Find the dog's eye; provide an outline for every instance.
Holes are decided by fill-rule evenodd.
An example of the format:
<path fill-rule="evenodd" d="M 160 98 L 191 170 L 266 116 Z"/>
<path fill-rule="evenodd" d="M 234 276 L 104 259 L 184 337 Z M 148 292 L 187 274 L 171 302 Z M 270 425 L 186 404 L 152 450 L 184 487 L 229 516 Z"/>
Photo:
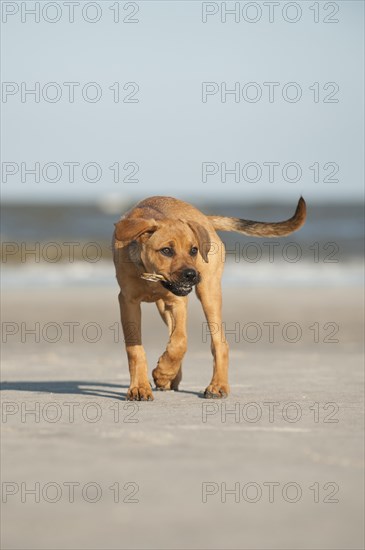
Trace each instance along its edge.
<path fill-rule="evenodd" d="M 172 257 L 174 254 L 174 252 L 172 248 L 168 247 L 165 247 L 160 250 L 160 251 L 162 254 L 168 257 Z"/>
<path fill-rule="evenodd" d="M 196 256 L 198 252 L 198 248 L 196 247 L 192 247 L 190 251 L 190 255 L 192 256 Z"/>

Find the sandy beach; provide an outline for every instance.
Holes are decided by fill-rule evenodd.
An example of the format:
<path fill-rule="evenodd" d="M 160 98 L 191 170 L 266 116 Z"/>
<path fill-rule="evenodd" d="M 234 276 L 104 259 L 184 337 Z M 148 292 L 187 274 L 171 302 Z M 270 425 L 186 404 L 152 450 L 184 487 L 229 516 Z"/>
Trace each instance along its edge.
<path fill-rule="evenodd" d="M 8 549 L 198 549 L 363 549 L 363 500 L 362 483 L 363 445 L 362 294 L 359 288 L 258 288 L 224 289 L 224 314 L 230 351 L 231 396 L 225 401 L 205 401 L 200 395 L 212 376 L 209 337 L 198 301 L 192 296 L 189 307 L 189 349 L 184 362 L 183 381 L 179 392 L 155 392 L 154 403 L 130 403 L 125 401 L 129 378 L 119 325 L 116 286 L 88 288 L 12 290 L 3 295 L 2 408 L 2 547 Z M 148 357 L 150 374 L 166 342 L 166 331 L 153 305 L 144 306 L 143 337 Z"/>

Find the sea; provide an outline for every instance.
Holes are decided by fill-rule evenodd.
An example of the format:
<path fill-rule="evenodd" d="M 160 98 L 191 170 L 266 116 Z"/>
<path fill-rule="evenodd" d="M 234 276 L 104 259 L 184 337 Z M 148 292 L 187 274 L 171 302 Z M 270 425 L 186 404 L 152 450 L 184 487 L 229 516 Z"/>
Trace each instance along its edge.
<path fill-rule="evenodd" d="M 1 238 L 2 288 L 59 288 L 79 286 L 116 286 L 114 266 L 111 257 L 111 240 L 115 222 L 133 205 L 127 202 L 119 204 L 101 201 L 93 203 L 35 204 L 5 203 L 1 205 Z M 305 226 L 299 231 L 285 238 L 254 238 L 234 233 L 220 232 L 226 251 L 223 287 L 327 287 L 362 286 L 364 279 L 364 206 L 359 203 L 345 203 L 339 204 L 307 204 L 308 214 Z M 263 221 L 279 221 L 293 215 L 293 204 L 241 204 L 222 201 L 214 204 L 194 202 L 197 207 L 205 213 Z M 210 253 L 222 254 L 222 250 L 215 250 Z"/>

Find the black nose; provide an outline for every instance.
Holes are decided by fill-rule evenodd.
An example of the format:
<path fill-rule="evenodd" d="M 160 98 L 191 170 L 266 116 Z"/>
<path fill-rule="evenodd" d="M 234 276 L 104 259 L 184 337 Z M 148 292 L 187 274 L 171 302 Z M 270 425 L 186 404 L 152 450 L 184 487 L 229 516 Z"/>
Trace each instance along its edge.
<path fill-rule="evenodd" d="M 185 282 L 195 283 L 197 280 L 197 272 L 193 269 L 189 268 L 182 271 L 182 280 Z"/>

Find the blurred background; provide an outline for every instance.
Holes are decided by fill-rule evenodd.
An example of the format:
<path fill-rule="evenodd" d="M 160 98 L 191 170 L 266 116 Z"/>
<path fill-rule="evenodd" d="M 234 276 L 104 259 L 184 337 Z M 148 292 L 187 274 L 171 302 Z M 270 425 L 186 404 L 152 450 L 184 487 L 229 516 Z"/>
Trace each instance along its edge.
<path fill-rule="evenodd" d="M 72 9 L 60 3 L 36 9 L 32 3 L 3 3 L 2 201 L 2 236 L 4 243 L 16 243 L 2 248 L 5 284 L 17 284 L 26 269 L 28 284 L 114 283 L 110 262 L 110 240 L 115 220 L 136 201 L 149 195 L 171 195 L 194 203 L 205 212 L 271 221 L 291 216 L 301 193 L 308 202 L 308 222 L 304 229 L 292 238 L 301 248 L 301 257 L 290 269 L 298 268 L 297 276 L 284 277 L 286 270 L 270 269 L 269 250 L 260 240 L 260 274 L 258 279 L 254 248 L 246 255 L 248 239 L 235 235 L 223 235 L 233 253 L 228 257 L 237 264 L 237 245 L 242 253 L 238 267 L 233 265 L 232 277 L 255 284 L 269 281 L 320 284 L 348 280 L 359 282 L 359 257 L 362 253 L 363 152 L 362 39 L 362 2 L 354 2 L 278 5 L 273 12 L 264 3 L 242 4 L 206 2 L 152 2 L 80 5 Z M 103 252 L 93 249 L 98 261 L 84 261 L 83 246 L 93 240 L 101 245 Z M 40 246 L 38 255 L 24 254 L 27 244 Z M 275 248 L 275 260 L 282 265 L 282 245 Z M 66 242 L 75 243 L 71 260 Z M 48 241 L 60 244 L 62 251 L 56 246 L 43 248 Z M 225 280 L 233 283 L 228 271 Z"/>

